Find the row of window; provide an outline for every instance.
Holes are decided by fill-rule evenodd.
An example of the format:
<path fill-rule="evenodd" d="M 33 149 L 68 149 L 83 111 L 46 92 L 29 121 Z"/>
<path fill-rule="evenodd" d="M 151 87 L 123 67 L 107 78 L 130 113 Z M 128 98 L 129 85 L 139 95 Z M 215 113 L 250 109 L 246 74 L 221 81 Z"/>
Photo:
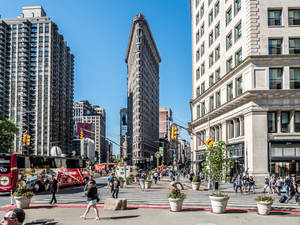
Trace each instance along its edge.
<path fill-rule="evenodd" d="M 283 133 L 296 132 L 300 132 L 300 111 L 294 111 L 294 130 L 291 130 L 291 116 L 292 112 L 287 111 L 283 111 L 281 112 L 268 112 L 268 119 L 267 117 L 268 123 L 268 132 L 271 133 L 277 133 L 279 129 L 278 128 L 278 120 L 280 120 L 280 131 Z M 280 116 L 279 118 L 277 117 Z"/>
<path fill-rule="evenodd" d="M 282 9 L 268 9 L 268 26 L 281 26 L 283 25 L 282 16 Z M 300 25 L 300 9 L 288 9 L 288 25 Z"/>
<path fill-rule="evenodd" d="M 268 51 L 270 55 L 278 55 L 282 54 L 283 39 L 281 38 L 270 38 L 268 42 Z M 289 54 L 300 54 L 300 38 L 289 38 Z"/>
<path fill-rule="evenodd" d="M 269 71 L 269 88 L 272 89 L 282 89 L 283 87 L 283 68 L 270 68 Z M 300 67 L 291 67 L 289 68 L 290 82 L 290 89 L 300 89 Z"/>

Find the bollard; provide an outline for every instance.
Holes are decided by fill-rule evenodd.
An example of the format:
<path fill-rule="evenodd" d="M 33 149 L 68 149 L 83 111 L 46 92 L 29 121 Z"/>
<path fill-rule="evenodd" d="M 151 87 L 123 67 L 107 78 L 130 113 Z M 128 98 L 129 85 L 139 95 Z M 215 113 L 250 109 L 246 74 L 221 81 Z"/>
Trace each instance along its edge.
<path fill-rule="evenodd" d="M 13 205 L 13 190 L 11 189 L 10 191 L 10 195 L 11 205 Z"/>

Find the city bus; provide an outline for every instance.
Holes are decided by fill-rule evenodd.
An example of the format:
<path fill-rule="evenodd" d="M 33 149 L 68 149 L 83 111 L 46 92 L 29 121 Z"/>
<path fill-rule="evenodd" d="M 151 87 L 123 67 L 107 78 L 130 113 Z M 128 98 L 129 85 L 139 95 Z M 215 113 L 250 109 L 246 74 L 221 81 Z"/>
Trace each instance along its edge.
<path fill-rule="evenodd" d="M 25 184 L 31 189 L 35 191 L 44 191 L 47 183 L 53 174 L 57 178 L 60 187 L 70 186 L 79 184 L 84 184 L 85 177 L 89 177 L 90 173 L 88 169 L 86 169 L 86 161 L 81 159 L 73 158 L 58 157 L 38 156 L 30 156 L 18 154 L 0 154 L 0 192 L 7 192 L 14 191 L 19 183 L 23 182 Z"/>

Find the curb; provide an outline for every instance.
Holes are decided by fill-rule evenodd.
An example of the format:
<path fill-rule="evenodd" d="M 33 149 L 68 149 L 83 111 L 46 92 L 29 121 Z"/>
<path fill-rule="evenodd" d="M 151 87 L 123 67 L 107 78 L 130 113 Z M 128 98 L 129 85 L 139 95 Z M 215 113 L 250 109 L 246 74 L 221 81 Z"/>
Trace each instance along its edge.
<path fill-rule="evenodd" d="M 86 208 L 87 205 L 30 205 L 30 208 Z M 157 206 L 137 205 L 130 205 L 126 207 L 128 208 L 141 209 L 170 209 L 170 207 L 168 206 Z M 196 210 L 211 211 L 211 207 L 182 207 L 183 210 Z M 226 210 L 231 211 L 229 210 L 249 211 L 253 212 L 257 211 L 256 209 L 238 208 L 226 208 Z M 279 210 L 274 210 L 276 209 L 270 211 L 272 212 L 276 212 L 295 213 L 300 213 L 300 210 L 283 210 L 285 209 Z M 17 207 L 14 205 L 8 205 L 10 206 L 5 206 L 1 208 L 0 207 L 0 211 L 8 210 L 9 209 Z M 98 208 L 104 208 L 104 205 L 97 205 Z"/>

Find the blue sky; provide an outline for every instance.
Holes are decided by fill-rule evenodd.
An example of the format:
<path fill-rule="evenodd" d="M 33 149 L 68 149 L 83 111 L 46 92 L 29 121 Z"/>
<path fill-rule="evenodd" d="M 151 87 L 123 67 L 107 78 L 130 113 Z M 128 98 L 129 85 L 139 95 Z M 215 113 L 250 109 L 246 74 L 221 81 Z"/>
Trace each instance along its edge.
<path fill-rule="evenodd" d="M 92 104 L 105 108 L 107 117 L 107 136 L 119 143 L 119 112 L 121 107 L 126 107 L 127 85 L 126 81 L 127 73 L 125 58 L 132 20 L 137 13 L 143 13 L 148 22 L 162 59 L 160 66 L 160 106 L 165 106 L 172 109 L 174 121 L 186 127 L 191 117 L 189 102 L 192 96 L 191 55 L 191 37 L 190 6 L 188 0 L 0 0 L 0 13 L 3 18 L 11 18 L 19 16 L 22 10 L 22 6 L 42 5 L 47 14 L 59 27 L 59 32 L 63 35 L 75 57 L 75 78 L 74 101 L 87 100 Z M 184 132 L 183 137 L 189 140 L 188 134 Z M 118 147 L 114 145 L 114 152 L 118 153 Z"/>

